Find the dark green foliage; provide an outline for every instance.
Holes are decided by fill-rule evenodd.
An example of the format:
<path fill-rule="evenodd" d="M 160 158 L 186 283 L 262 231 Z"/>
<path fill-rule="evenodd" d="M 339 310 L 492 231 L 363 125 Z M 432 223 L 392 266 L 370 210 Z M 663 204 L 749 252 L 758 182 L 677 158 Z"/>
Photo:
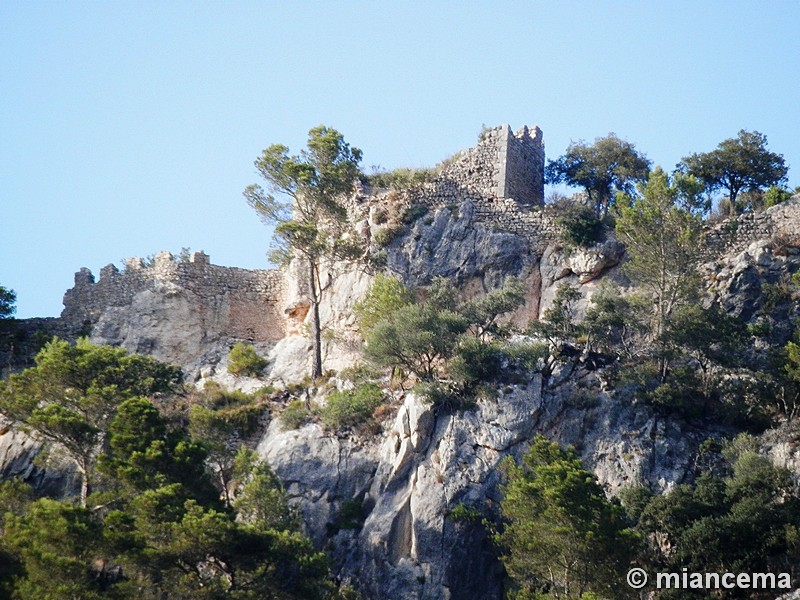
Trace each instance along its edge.
<path fill-rule="evenodd" d="M 572 449 L 566 450 L 538 435 L 520 465 L 508 460 L 504 465 L 508 478 L 501 507 L 505 523 L 495 540 L 504 548 L 502 560 L 517 592 L 516 598 L 534 598 L 548 590 L 556 598 L 576 598 L 593 591 L 602 597 L 623 589 L 622 579 L 636 545 L 637 536 L 626 527 L 623 511 L 619 506 L 608 501 L 593 474 L 585 469 Z"/>
<path fill-rule="evenodd" d="M 336 390 L 328 396 L 326 405 L 320 411 L 321 420 L 329 429 L 338 430 L 346 428 L 353 428 L 371 421 L 373 412 L 383 403 L 383 394 L 380 388 L 373 383 L 362 383 L 349 390 L 342 391 Z"/>
<path fill-rule="evenodd" d="M 415 374 L 421 380 L 430 381 L 435 378 L 443 362 L 450 358 L 458 342 L 459 336 L 467 330 L 468 324 L 464 318 L 451 310 L 439 310 L 429 305 L 408 305 L 397 309 L 390 318 L 377 323 L 368 336 L 367 357 L 384 367 L 400 367 Z"/>
<path fill-rule="evenodd" d="M 646 180 L 650 166 L 650 161 L 636 150 L 634 145 L 610 133 L 607 137 L 596 139 L 594 145 L 588 145 L 584 142 L 571 143 L 564 155 L 554 160 L 549 161 L 545 170 L 545 182 L 552 184 L 565 183 L 569 185 L 583 187 L 594 205 L 597 215 L 602 218 L 606 216 L 615 200 L 613 193 L 617 190 L 629 195 L 633 193 L 635 182 Z"/>
<path fill-rule="evenodd" d="M 207 382 L 202 393 L 195 398 L 196 402 L 189 409 L 189 431 L 193 438 L 203 444 L 207 452 L 207 462 L 216 475 L 226 503 L 231 504 L 230 494 L 234 465 L 234 455 L 230 448 L 233 440 L 250 437 L 257 430 L 260 420 L 266 409 L 264 401 L 259 394 L 249 394 L 239 391 L 229 391 L 212 382 Z M 272 391 L 267 388 L 262 394 Z"/>
<path fill-rule="evenodd" d="M 24 515 L 9 515 L 6 520 L 3 545 L 11 551 L 19 564 L 22 573 L 13 585 L 14 597 L 23 600 L 39 600 L 43 598 L 79 598 L 89 600 L 114 597 L 113 593 L 106 593 L 106 585 L 99 573 L 92 573 L 92 562 L 99 552 L 102 541 L 102 524 L 88 509 L 44 498 L 32 503 Z"/>
<path fill-rule="evenodd" d="M 172 425 L 147 396 L 174 390 L 180 380 L 180 371 L 143 357 L 127 355 L 123 350 L 53 341 L 37 357 L 37 366 L 2 383 L 3 409 L 25 419 L 24 423 L 45 437 L 62 442 L 81 469 L 85 479 L 81 501 L 91 501 L 92 510 L 64 501 L 41 499 L 33 502 L 28 487 L 12 480 L 0 485 L 0 593 L 12 598 L 240 598 L 332 598 L 337 592 L 327 580 L 327 561 L 299 530 L 299 523 L 275 474 L 250 451 L 228 448 L 221 440 L 242 425 L 237 411 L 254 399 L 240 393 L 210 389 L 195 407 L 205 409 L 213 418 L 194 418 L 191 429 L 208 442 L 208 446 L 189 437 L 183 428 Z M 209 467 L 218 475 L 224 465 L 231 471 L 214 486 Z M 90 477 L 96 492 L 88 496 Z"/>
<path fill-rule="evenodd" d="M 449 365 L 449 372 L 453 379 L 469 386 L 473 386 L 482 382 L 494 382 L 502 377 L 505 356 L 504 347 L 500 342 L 484 342 L 478 338 L 466 337 L 461 340 Z"/>
<path fill-rule="evenodd" d="M 429 211 L 428 207 L 422 204 L 414 204 L 407 208 L 403 213 L 401 217 L 402 222 L 407 225 L 410 225 L 426 215 Z"/>
<path fill-rule="evenodd" d="M 85 505 L 92 477 L 97 446 L 110 422 L 114 419 L 118 405 L 133 398 L 168 392 L 176 388 L 182 379 L 181 369 L 163 364 L 148 357 L 127 354 L 123 349 L 93 345 L 82 339 L 74 347 L 65 341 L 53 340 L 36 356 L 36 366 L 0 383 L 0 412 L 20 422 L 27 429 L 35 432 L 47 440 L 61 444 L 71 458 L 75 460 L 83 479 L 81 502 Z"/>
<path fill-rule="evenodd" d="M 287 494 L 273 470 L 265 463 L 261 461 L 256 453 L 242 446 L 234 456 L 233 467 L 233 477 L 238 483 L 233 504 L 240 518 L 249 525 L 264 531 L 275 529 L 282 531 L 297 530 L 300 525 L 299 516 L 296 510 L 289 506 Z"/>
<path fill-rule="evenodd" d="M 596 212 L 584 205 L 564 201 L 559 204 L 559 214 L 555 222 L 561 229 L 561 241 L 568 247 L 588 247 L 599 241 L 603 234 L 603 223 L 598 217 Z"/>
<path fill-rule="evenodd" d="M 122 403 L 108 429 L 108 451 L 100 457 L 99 468 L 113 483 L 101 497 L 106 501 L 112 497 L 128 498 L 145 490 L 179 483 L 186 498 L 192 498 L 214 506 L 219 494 L 213 487 L 207 477 L 205 463 L 208 452 L 205 446 L 189 437 L 181 430 L 168 428 L 166 421 L 150 401 L 143 398 L 134 398 Z"/>
<path fill-rule="evenodd" d="M 767 137 L 761 133 L 741 130 L 736 138 L 727 139 L 721 142 L 715 150 L 705 153 L 697 153 L 684 157 L 678 168 L 702 181 L 710 193 L 722 189 L 727 190 L 729 202 L 740 211 L 753 208 L 752 200 L 741 201 L 739 195 L 743 192 L 753 192 L 785 182 L 788 169 L 782 156 L 767 150 Z"/>
<path fill-rule="evenodd" d="M 230 349 L 228 370 L 231 374 L 238 375 L 245 375 L 255 377 L 259 376 L 267 365 L 268 361 L 257 354 L 253 346 L 239 342 Z"/>
<path fill-rule="evenodd" d="M 447 381 L 435 380 L 433 381 L 424 381 L 419 383 L 414 386 L 413 391 L 429 403 L 439 412 L 447 413 L 453 411 L 464 410 L 472 408 L 475 403 L 475 393 L 483 390 L 483 385 L 476 390 L 466 390 L 452 381 Z"/>
<path fill-rule="evenodd" d="M 620 289 L 610 285 L 605 285 L 592 296 L 592 304 L 587 311 L 583 324 L 589 335 L 589 339 L 592 346 L 604 352 L 616 355 L 619 359 L 632 360 L 639 356 L 649 332 L 651 303 L 641 295 L 623 296 Z"/>
<path fill-rule="evenodd" d="M 413 303 L 413 295 L 397 278 L 379 273 L 375 278 L 365 297 L 356 303 L 353 310 L 358 320 L 362 335 L 366 337 L 375 325 L 382 320 L 389 318 L 393 313 L 402 307 Z"/>
<path fill-rule="evenodd" d="M 334 530 L 349 529 L 357 530 L 362 527 L 365 516 L 363 502 L 355 499 L 343 502 L 336 519 L 334 526 Z"/>
<path fill-rule="evenodd" d="M 374 363 L 385 368 L 400 369 L 415 376 L 418 382 L 414 389 L 439 409 L 446 410 L 470 407 L 478 397 L 495 394 L 487 384 L 494 382 L 525 379 L 525 373 L 535 368 L 543 354 L 541 346 L 528 344 L 510 345 L 504 339 L 510 331 L 510 326 L 501 324 L 502 317 L 524 303 L 525 291 L 515 278 L 507 278 L 502 287 L 467 302 L 458 302 L 453 284 L 442 278 L 434 279 L 426 294 L 425 302 L 413 303 L 410 295 L 397 281 L 380 278 L 357 309 L 370 327 L 365 338 L 367 342 L 366 355 Z"/>
<path fill-rule="evenodd" d="M 460 502 L 451 509 L 448 516 L 452 520 L 456 522 L 471 523 L 480 523 L 483 517 L 482 512 L 478 508 L 469 506 L 461 502 Z"/>
<path fill-rule="evenodd" d="M 630 515 L 638 521 L 637 528 L 647 542 L 645 556 L 650 570 L 679 572 L 683 568 L 698 572 L 781 572 L 789 570 L 791 562 L 797 559 L 798 503 L 788 471 L 773 466 L 770 461 L 757 453 L 753 438 L 741 436 L 727 445 L 724 454 L 730 467 L 726 475 L 703 473 L 693 486 L 683 485 L 664 495 L 649 498 L 645 492 L 625 503 Z"/>
<path fill-rule="evenodd" d="M 15 313 L 16 309 L 14 305 L 16 300 L 16 293 L 12 290 L 0 285 L 0 320 L 9 318 Z"/>

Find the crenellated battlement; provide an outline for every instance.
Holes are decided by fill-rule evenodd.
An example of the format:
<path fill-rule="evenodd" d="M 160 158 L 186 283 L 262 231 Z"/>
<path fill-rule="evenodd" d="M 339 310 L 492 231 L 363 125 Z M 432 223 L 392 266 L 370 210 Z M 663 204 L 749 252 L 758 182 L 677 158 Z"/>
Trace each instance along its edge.
<path fill-rule="evenodd" d="M 209 255 L 196 251 L 189 260 L 182 260 L 167 252 L 159 252 L 149 264 L 137 257 L 125 259 L 122 271 L 112 264 L 102 267 L 97 282 L 89 269 L 83 268 L 75 274 L 75 285 L 64 295 L 64 308 L 61 317 L 67 326 L 80 330 L 94 325 L 109 308 L 130 306 L 138 295 L 151 292 L 182 295 L 200 311 L 211 312 L 205 321 L 217 324 L 225 335 L 256 341 L 279 339 L 284 334 L 278 307 L 283 289 L 283 276 L 277 270 L 251 270 L 210 264 Z"/>

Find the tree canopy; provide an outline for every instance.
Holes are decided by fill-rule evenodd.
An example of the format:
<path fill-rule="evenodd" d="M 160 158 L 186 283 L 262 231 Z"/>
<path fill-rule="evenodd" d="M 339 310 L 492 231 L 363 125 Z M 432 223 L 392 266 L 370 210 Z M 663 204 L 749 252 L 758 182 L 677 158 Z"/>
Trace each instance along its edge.
<path fill-rule="evenodd" d="M 14 306 L 16 299 L 16 295 L 15 291 L 0 285 L 0 319 L 4 319 L 10 317 L 15 313 L 16 307 Z"/>
<path fill-rule="evenodd" d="M 36 356 L 36 366 L 0 383 L 0 412 L 20 422 L 24 427 L 47 441 L 59 444 L 75 460 L 83 479 L 81 502 L 85 507 L 98 446 L 119 405 L 130 398 L 172 391 L 181 382 L 182 374 L 179 368 L 166 365 L 151 358 L 127 353 L 124 349 L 93 345 L 83 338 L 74 346 L 65 341 L 56 339 L 47 344 Z"/>
<path fill-rule="evenodd" d="M 359 163 L 363 153 L 346 142 L 340 132 L 321 125 L 309 130 L 307 146 L 299 155 L 290 155 L 287 146 L 277 144 L 267 147 L 255 162 L 256 169 L 267 185 L 266 190 L 256 183 L 245 188 L 244 195 L 248 203 L 267 224 L 274 226 L 272 258 L 278 262 L 284 263 L 292 259 L 302 260 L 305 264 L 311 305 L 313 357 L 312 377 L 322 375 L 321 330 L 319 307 L 322 295 L 330 283 L 322 279 L 322 264 L 324 260 L 351 259 L 358 255 L 359 249 L 348 234 L 347 216 L 341 197 L 351 192 L 360 175 Z"/>
<path fill-rule="evenodd" d="M 596 139 L 593 145 L 580 142 L 570 144 L 565 154 L 557 159 L 549 161 L 545 170 L 546 183 L 554 184 L 565 183 L 572 186 L 579 186 L 585 189 L 599 216 L 604 217 L 615 202 L 614 191 L 633 194 L 635 182 L 646 180 L 651 164 L 644 154 L 637 151 L 634 145 L 610 133 L 605 137 Z"/>
<path fill-rule="evenodd" d="M 767 136 L 756 131 L 751 132 L 740 130 L 737 137 L 724 140 L 712 151 L 704 153 L 695 153 L 683 158 L 677 169 L 694 176 L 705 184 L 707 190 L 711 193 L 721 189 L 726 190 L 731 204 L 741 210 L 753 207 L 751 203 L 736 203 L 742 192 L 762 190 L 786 182 L 788 170 L 782 155 L 771 152 L 767 149 Z"/>
<path fill-rule="evenodd" d="M 608 501 L 592 473 L 586 470 L 572 448 L 563 449 L 555 443 L 537 434 L 520 465 L 510 461 L 505 464 L 508 477 L 501 506 L 506 524 L 495 538 L 506 551 L 501 558 L 521 600 L 542 597 L 538 594 L 547 590 L 552 598 L 578 598 L 591 591 L 603 596 L 621 587 L 621 575 L 632 557 L 636 536 L 627 528 L 622 508 Z"/>
<path fill-rule="evenodd" d="M 630 260 L 625 266 L 626 272 L 637 285 L 652 295 L 656 309 L 654 333 L 657 338 L 663 333 L 665 325 L 675 308 L 693 297 L 700 285 L 696 269 L 702 247 L 700 236 L 700 219 L 681 206 L 681 189 L 673 184 L 663 170 L 656 168 L 649 176 L 646 184 L 640 184 L 640 195 L 628 206 L 621 207 L 615 227 L 620 240 L 625 243 Z"/>
<path fill-rule="evenodd" d="M 147 395 L 171 391 L 180 380 L 180 370 L 114 348 L 93 346 L 84 340 L 73 346 L 57 339 L 41 350 L 35 366 L 1 384 L 2 412 L 19 420 L 32 432 L 63 445 L 79 464 L 86 483 L 92 475 L 92 493 L 87 504 L 88 482 L 82 489 L 80 506 L 71 499 L 38 498 L 21 481 L 0 482 L 0 595 L 13 598 L 81 598 L 148 599 L 173 598 L 254 600 L 264 598 L 332 600 L 341 597 L 329 575 L 327 559 L 300 530 L 300 523 L 277 476 L 253 451 L 223 443 L 220 431 L 213 452 L 231 454 L 226 460 L 216 456 L 215 461 L 231 464 L 231 476 L 215 487 L 205 441 L 192 438 L 180 419 L 172 423 L 162 412 L 170 397 L 158 398 L 159 407 Z"/>

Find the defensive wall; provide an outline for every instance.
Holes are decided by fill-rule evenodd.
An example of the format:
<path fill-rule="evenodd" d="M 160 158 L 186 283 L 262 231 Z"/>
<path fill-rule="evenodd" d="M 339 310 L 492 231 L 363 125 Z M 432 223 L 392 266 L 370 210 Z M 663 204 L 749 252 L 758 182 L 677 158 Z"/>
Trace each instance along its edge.
<path fill-rule="evenodd" d="M 284 319 L 279 312 L 280 300 L 283 290 L 283 276 L 277 270 L 251 270 L 210 264 L 209 256 L 202 252 L 195 252 L 188 261 L 178 259 L 168 252 L 160 252 L 149 265 L 139 258 L 126 259 L 122 271 L 112 264 L 102 267 L 98 282 L 89 269 L 83 268 L 75 274 L 75 284 L 64 296 L 61 318 L 65 325 L 76 331 L 86 330 L 96 323 L 107 308 L 130 306 L 137 294 L 148 291 L 181 293 L 204 310 L 210 310 L 215 314 L 208 321 L 220 324 L 221 334 L 254 342 L 280 339 L 284 334 Z"/>
<path fill-rule="evenodd" d="M 555 223 L 555 209 L 544 205 L 544 173 L 545 153 L 542 132 L 537 126 L 524 126 L 514 133 L 507 124 L 490 129 L 484 129 L 477 145 L 458 154 L 447 162 L 438 175 L 430 181 L 403 193 L 402 202 L 408 204 L 422 204 L 432 209 L 457 206 L 466 202 L 473 204 L 477 221 L 497 229 L 524 236 L 530 244 L 532 251 L 542 253 L 547 245 L 558 238 L 559 229 Z"/>
<path fill-rule="evenodd" d="M 800 195 L 795 195 L 790 200 L 762 211 L 747 213 L 723 220 L 707 228 L 706 233 L 707 252 L 710 258 L 726 253 L 740 252 L 756 241 L 767 239 L 774 239 L 789 246 L 800 247 Z"/>
<path fill-rule="evenodd" d="M 87 331 L 109 307 L 129 307 L 137 295 L 148 290 L 162 293 L 171 291 L 183 294 L 201 310 L 210 313 L 209 321 L 220 331 L 209 332 L 255 342 L 280 339 L 284 335 L 286 320 L 281 310 L 284 291 L 283 275 L 278 270 L 251 270 L 211 265 L 208 255 L 198 251 L 188 260 L 178 259 L 163 251 L 147 264 L 139 258 L 127 259 L 122 270 L 110 264 L 102 268 L 97 282 L 89 269 L 83 268 L 75 276 L 75 286 L 65 294 L 61 322 L 72 331 Z M 548 245 L 558 241 L 561 228 L 556 224 L 557 208 L 544 204 L 544 148 L 541 129 L 524 127 L 515 132 L 504 125 L 483 131 L 479 143 L 450 160 L 431 181 L 414 188 L 395 193 L 396 199 L 404 205 L 422 204 L 431 209 L 458 206 L 466 202 L 472 203 L 477 221 L 495 229 L 523 236 L 528 241 L 531 252 L 541 256 Z M 744 250 L 754 241 L 781 237 L 791 245 L 800 246 L 800 195 L 763 212 L 749 213 L 714 224 L 706 229 L 707 258 Z"/>

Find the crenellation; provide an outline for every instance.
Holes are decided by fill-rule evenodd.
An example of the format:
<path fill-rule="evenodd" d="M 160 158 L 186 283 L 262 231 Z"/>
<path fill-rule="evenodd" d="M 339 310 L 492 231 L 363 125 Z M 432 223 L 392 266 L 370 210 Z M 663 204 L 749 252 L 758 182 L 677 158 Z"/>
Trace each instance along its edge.
<path fill-rule="evenodd" d="M 514 132 L 506 125 L 484 131 L 478 144 L 455 157 L 429 182 L 404 191 L 372 190 L 357 186 L 355 193 L 347 201 L 348 210 L 358 230 L 370 236 L 370 222 L 378 226 L 378 209 L 385 213 L 388 203 L 404 207 L 423 205 L 434 211 L 446 209 L 457 215 L 461 206 L 469 203 L 475 221 L 493 229 L 522 236 L 528 243 L 530 252 L 541 257 L 549 245 L 558 244 L 561 232 L 556 207 L 544 204 L 544 146 L 540 128 L 525 126 Z M 276 270 L 252 270 L 214 265 L 202 250 L 187 257 L 161 251 L 148 263 L 137 257 L 126 259 L 121 270 L 112 264 L 102 267 L 97 282 L 89 269 L 83 268 L 75 274 L 75 286 L 65 293 L 62 321 L 75 331 L 83 331 L 97 323 L 108 309 L 126 310 L 147 293 L 169 294 L 188 304 L 209 326 L 209 335 L 236 337 L 256 342 L 281 339 L 286 331 L 286 320 L 281 304 L 285 296 L 283 273 Z M 795 242 L 800 240 L 800 195 L 790 201 L 762 212 L 744 214 L 707 228 L 706 235 L 709 256 L 746 248 L 755 240 L 784 236 Z M 576 195 L 575 202 L 582 202 L 582 195 Z"/>
<path fill-rule="evenodd" d="M 194 303 L 198 311 L 212 311 L 207 322 L 220 324 L 219 333 L 252 341 L 278 339 L 283 336 L 283 321 L 278 308 L 283 291 L 283 277 L 277 270 L 252 270 L 212 265 L 207 254 L 198 251 L 189 262 L 176 259 L 169 251 L 157 254 L 152 264 L 147 266 L 138 258 L 126 260 L 122 272 L 112 264 L 102 268 L 97 283 L 89 269 L 83 268 L 75 275 L 75 286 L 65 293 L 62 319 L 68 326 L 78 330 L 96 323 L 107 308 L 114 307 L 126 307 L 131 305 L 138 294 L 148 291 L 162 290 L 165 285 Z"/>
<path fill-rule="evenodd" d="M 113 278 L 119 274 L 119 270 L 116 266 L 112 264 L 108 264 L 100 270 L 99 276 L 101 280 L 108 278 Z"/>

